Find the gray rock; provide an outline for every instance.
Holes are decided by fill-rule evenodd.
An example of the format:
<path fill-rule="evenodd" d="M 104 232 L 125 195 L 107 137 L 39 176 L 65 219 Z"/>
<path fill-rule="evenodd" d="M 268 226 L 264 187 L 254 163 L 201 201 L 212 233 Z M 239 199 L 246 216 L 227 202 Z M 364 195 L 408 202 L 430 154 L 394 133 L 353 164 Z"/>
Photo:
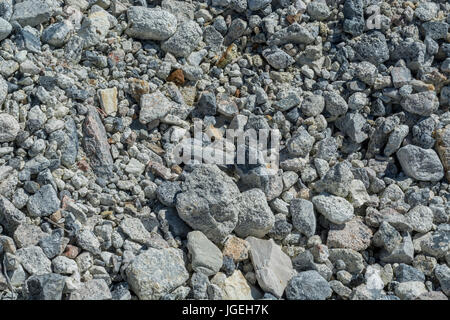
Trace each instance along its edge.
<path fill-rule="evenodd" d="M 427 92 L 422 92 L 408 95 L 402 99 L 401 104 L 404 110 L 408 111 L 408 112 L 424 116 L 428 116 L 437 110 L 439 106 L 439 102 L 435 92 L 433 91 L 425 91 Z"/>
<path fill-rule="evenodd" d="M 120 230 L 133 241 L 142 244 L 149 244 L 151 240 L 151 235 L 146 229 L 140 219 L 130 217 L 126 217 L 121 221 L 120 226 Z"/>
<path fill-rule="evenodd" d="M 137 256 L 130 265 L 126 268 L 127 281 L 134 293 L 142 300 L 157 300 L 166 294 L 172 291 L 188 281 L 189 275 L 184 265 L 183 254 L 181 250 L 173 248 L 159 249 L 150 248 Z"/>
<path fill-rule="evenodd" d="M 314 137 L 313 137 L 303 128 L 299 129 L 293 136 L 293 137 L 286 141 L 286 145 L 288 150 L 291 155 L 302 157 L 306 157 L 309 153 L 315 141 Z"/>
<path fill-rule="evenodd" d="M 228 46 L 243 35 L 247 27 L 247 22 L 239 18 L 233 20 L 229 28 L 228 27 L 228 32 L 224 39 L 224 46 Z"/>
<path fill-rule="evenodd" d="M 448 296 L 450 295 L 450 269 L 447 265 L 443 264 L 437 265 L 434 271 L 434 273 L 439 282 L 441 286 L 441 290 Z"/>
<path fill-rule="evenodd" d="M 343 29 L 344 31 L 353 35 L 353 36 L 357 36 L 363 33 L 365 28 L 364 11 L 364 5 L 363 0 L 345 0 L 343 11 L 345 20 L 344 19 Z"/>
<path fill-rule="evenodd" d="M 355 43 L 353 47 L 355 51 L 358 60 L 363 61 L 367 61 L 375 65 L 382 63 L 388 60 L 390 56 L 385 36 L 381 32 L 377 31 L 369 31 L 371 32 L 364 33 Z"/>
<path fill-rule="evenodd" d="M 419 19 L 424 22 L 432 20 L 437 14 L 439 9 L 439 5 L 433 2 L 420 2 L 414 12 L 414 15 Z"/>
<path fill-rule="evenodd" d="M 2 18 L 0 18 L 0 41 L 8 37 L 10 34 L 12 30 L 12 27 L 10 23 L 4 19 Z"/>
<path fill-rule="evenodd" d="M 406 264 L 402 263 L 398 265 L 398 267 L 394 269 L 394 272 L 396 281 L 401 282 L 417 281 L 421 282 L 425 282 L 425 276 L 422 271 Z"/>
<path fill-rule="evenodd" d="M 332 293 L 332 290 L 329 284 L 316 270 L 311 270 L 302 272 L 295 276 L 290 280 L 286 289 L 286 296 L 288 300 L 324 300 L 330 297 Z"/>
<path fill-rule="evenodd" d="M 35 225 L 26 223 L 21 223 L 16 229 L 14 233 L 13 237 L 18 248 L 37 245 L 41 239 L 45 237 L 46 235 L 41 229 L 40 227 Z"/>
<path fill-rule="evenodd" d="M 53 24 L 52 24 L 44 30 L 41 37 L 42 41 L 56 47 L 62 47 L 68 41 L 70 37 L 70 33 L 73 29 L 72 23 L 67 20 Z"/>
<path fill-rule="evenodd" d="M 408 145 L 399 149 L 396 154 L 403 171 L 410 177 L 420 181 L 430 181 L 435 182 L 441 180 L 444 176 L 444 170 L 439 158 L 435 151 L 430 149 L 425 149 L 412 145 Z"/>
<path fill-rule="evenodd" d="M 187 236 L 188 244 L 187 242 L 187 247 L 192 258 L 192 267 L 194 271 L 210 276 L 215 274 L 221 269 L 223 262 L 223 258 L 222 253 L 219 248 L 207 238 L 204 234 L 199 231 L 191 231 Z"/>
<path fill-rule="evenodd" d="M 24 289 L 26 300 L 61 300 L 65 283 L 65 277 L 58 274 L 48 273 L 49 274 L 35 275 L 31 276 L 26 280 Z"/>
<path fill-rule="evenodd" d="M 93 279 L 86 282 L 82 283 L 80 287 L 71 293 L 69 300 L 111 300 L 112 298 L 111 291 L 110 291 L 106 282 L 104 279 Z"/>
<path fill-rule="evenodd" d="M 189 21 L 181 24 L 178 28 L 176 32 L 167 40 L 161 44 L 161 48 L 165 51 L 173 54 L 178 57 L 187 57 L 196 47 L 201 40 L 203 34 L 201 29 L 198 24 L 194 21 Z"/>
<path fill-rule="evenodd" d="M 282 50 L 277 48 L 268 48 L 262 52 L 263 57 L 264 57 L 271 66 L 276 69 L 285 69 L 294 63 L 295 61 L 294 59 Z"/>
<path fill-rule="evenodd" d="M 400 147 L 405 137 L 408 135 L 409 131 L 409 127 L 406 125 L 401 125 L 397 127 L 390 133 L 390 134 L 384 150 L 384 154 L 387 156 L 390 156 L 396 152 Z"/>
<path fill-rule="evenodd" d="M 20 129 L 19 123 L 17 121 L 14 117 L 10 115 L 5 113 L 1 113 L 0 116 L 0 143 L 14 141 Z"/>
<path fill-rule="evenodd" d="M 310 17 L 315 20 L 321 21 L 325 20 L 330 16 L 331 12 L 327 5 L 326 1 L 311 1 L 307 6 L 307 12 Z"/>
<path fill-rule="evenodd" d="M 409 264 L 413 261 L 414 253 L 414 247 L 409 233 L 405 233 L 407 234 L 403 236 L 402 242 L 395 247 L 391 252 L 384 250 L 381 251 L 380 256 L 381 261 L 388 263 L 404 263 Z"/>
<path fill-rule="evenodd" d="M 142 6 L 133 6 L 128 9 L 127 14 L 129 25 L 125 32 L 131 37 L 144 40 L 166 40 L 176 32 L 177 28 L 177 18 L 172 14 L 164 10 L 150 8 L 146 8 Z"/>
<path fill-rule="evenodd" d="M 107 140 L 106 131 L 97 111 L 92 107 L 90 107 L 83 124 L 83 133 L 84 137 L 83 142 L 83 147 L 86 154 L 90 159 L 90 163 L 97 176 L 104 178 L 111 176 L 112 174 L 113 161 L 110 150 L 110 146 Z"/>
<path fill-rule="evenodd" d="M 333 166 L 325 175 L 322 179 L 315 184 L 315 189 L 320 192 L 327 192 L 334 195 L 341 197 L 347 197 L 350 187 L 351 182 L 352 182 L 354 177 L 351 170 L 352 168 L 351 164 L 347 161 L 342 161 Z"/>
<path fill-rule="evenodd" d="M 99 241 L 93 232 L 87 229 L 83 229 L 76 233 L 76 240 L 79 247 L 94 254 L 99 254 L 100 252 L 100 243 Z"/>
<path fill-rule="evenodd" d="M 424 254 L 434 257 L 438 258 L 443 257 L 447 254 L 450 249 L 450 224 L 440 224 L 435 232 L 433 232 L 431 236 L 421 243 L 421 248 Z"/>
<path fill-rule="evenodd" d="M 334 91 L 328 91 L 324 94 L 325 102 L 325 108 L 328 113 L 333 117 L 337 117 L 338 116 L 343 115 L 347 112 L 348 108 L 347 102 L 344 99 L 340 94 Z"/>
<path fill-rule="evenodd" d="M 428 292 L 423 282 L 414 281 L 410 281 L 408 282 L 403 282 L 398 285 L 395 289 L 395 294 L 402 300 L 413 300 L 420 296 L 420 295 L 425 293 Z"/>
<path fill-rule="evenodd" d="M 301 107 L 302 112 L 307 116 L 316 116 L 320 114 L 321 114 L 324 109 L 325 105 L 325 101 L 322 95 L 307 95 L 303 100 Z"/>
<path fill-rule="evenodd" d="M 19 261 L 23 267 L 29 274 L 34 275 L 41 275 L 53 272 L 51 271 L 51 262 L 44 253 L 40 247 L 34 246 L 29 246 L 24 248 L 18 249 L 15 254 Z"/>
<path fill-rule="evenodd" d="M 409 211 L 406 215 L 407 222 L 410 224 L 413 230 L 421 233 L 425 233 L 431 230 L 433 226 L 433 220 L 434 216 L 432 211 L 429 207 L 422 205 L 417 205 Z"/>
<path fill-rule="evenodd" d="M 404 67 L 394 67 L 391 71 L 392 82 L 396 88 L 399 88 L 403 86 L 408 84 L 413 78 L 412 77 L 411 72 L 408 68 Z"/>
<path fill-rule="evenodd" d="M 50 7 L 49 1 L 39 0 L 27 0 L 22 2 L 14 4 L 14 11 L 10 21 L 17 21 L 20 25 L 25 26 L 29 25 L 33 27 L 41 23 L 45 22 L 51 18 L 54 12 L 54 8 Z"/>
<path fill-rule="evenodd" d="M 345 249 L 337 248 L 335 249 L 329 249 L 329 259 L 334 265 L 339 260 L 343 261 L 345 265 L 345 270 L 352 274 L 358 274 L 362 272 L 364 268 L 364 260 L 361 254 L 354 250 L 350 249 Z"/>
<path fill-rule="evenodd" d="M 399 232 L 392 226 L 386 221 L 382 221 L 377 232 L 374 234 L 373 241 L 374 244 L 379 247 L 383 247 L 389 252 L 391 252 L 401 244 L 402 238 Z"/>
<path fill-rule="evenodd" d="M 41 187 L 34 195 L 30 196 L 27 205 L 27 209 L 30 216 L 35 217 L 49 216 L 58 210 L 60 206 L 60 201 L 57 196 L 55 190 L 52 185 L 48 184 Z"/>
<path fill-rule="evenodd" d="M 344 117 L 340 118 L 335 122 L 337 127 L 346 135 L 350 137 L 351 140 L 359 144 L 366 140 L 368 136 L 363 130 L 366 123 L 366 119 L 359 113 L 347 113 Z"/>
<path fill-rule="evenodd" d="M 262 9 L 268 5 L 273 1 L 271 0 L 249 0 L 247 1 L 248 7 L 251 11 L 256 11 Z"/>
<path fill-rule="evenodd" d="M 258 283 L 263 290 L 272 294 L 279 298 L 282 296 L 288 282 L 295 273 L 291 260 L 272 239 L 268 240 L 263 240 L 252 237 L 249 237 L 245 239 L 250 243 L 250 255 Z"/>
<path fill-rule="evenodd" d="M 172 103 L 160 92 L 158 91 L 156 92 L 142 95 L 140 101 L 140 108 L 141 108 L 139 117 L 139 121 L 144 124 L 157 120 L 164 118 L 168 114 L 172 107 Z"/>
<path fill-rule="evenodd" d="M 7 232 L 12 235 L 16 229 L 20 224 L 24 223 L 26 219 L 25 215 L 12 204 L 8 199 L 1 195 L 0 196 L 0 222 Z"/>
<path fill-rule="evenodd" d="M 264 237 L 272 228 L 275 222 L 275 218 L 270 208 L 267 203 L 265 195 L 260 189 L 252 189 L 242 193 L 239 197 L 236 198 L 236 206 L 238 209 L 239 215 L 238 222 L 234 230 L 237 235 L 242 238 L 249 236 L 260 238 Z"/>
<path fill-rule="evenodd" d="M 331 222 L 337 224 L 341 224 L 345 223 L 353 218 L 354 209 L 352 205 L 348 201 L 341 197 L 337 197 L 332 195 L 326 194 L 322 194 L 324 195 L 319 195 L 312 198 L 312 201 L 316 209 L 320 213 Z"/>
<path fill-rule="evenodd" d="M 186 178 L 182 186 L 182 193 L 178 194 L 176 202 L 176 207 L 180 218 L 195 230 L 201 231 L 211 240 L 217 243 L 224 239 L 235 227 L 238 221 L 238 210 L 235 206 L 231 205 L 236 197 L 240 194 L 239 190 L 231 178 L 214 165 L 199 165 Z"/>
<path fill-rule="evenodd" d="M 298 198 L 300 199 L 295 199 L 291 200 L 290 204 L 289 211 L 292 217 L 292 223 L 295 229 L 296 229 L 307 237 L 309 238 L 315 234 L 316 226 L 316 216 L 315 218 L 313 203 L 307 200 Z"/>
<path fill-rule="evenodd" d="M 166 206 L 170 207 L 174 207 L 175 205 L 176 197 L 179 192 L 181 192 L 181 188 L 179 183 L 177 182 L 173 182 L 167 181 L 162 183 L 158 186 L 158 187 L 156 191 L 157 197 L 160 202 Z"/>

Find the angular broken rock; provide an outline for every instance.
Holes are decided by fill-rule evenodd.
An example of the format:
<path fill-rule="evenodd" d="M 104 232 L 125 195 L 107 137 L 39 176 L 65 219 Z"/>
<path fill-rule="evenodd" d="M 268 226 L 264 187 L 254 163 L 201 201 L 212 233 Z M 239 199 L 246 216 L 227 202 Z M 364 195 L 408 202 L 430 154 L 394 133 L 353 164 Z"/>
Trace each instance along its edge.
<path fill-rule="evenodd" d="M 189 274 L 185 268 L 182 251 L 174 248 L 158 249 L 150 248 L 137 256 L 127 268 L 126 273 L 128 282 L 131 288 L 138 297 L 142 300 L 159 300 L 161 297 L 177 288 L 186 282 L 189 278 Z"/>
<path fill-rule="evenodd" d="M 8 199 L 1 195 L 0 196 L 0 223 L 11 236 L 16 229 L 21 223 L 25 222 L 26 218 L 25 214 L 16 208 Z"/>
<path fill-rule="evenodd" d="M 165 40 L 174 34 L 177 29 L 177 18 L 172 14 L 167 11 L 159 9 L 149 8 L 141 6 L 133 6 L 128 9 L 127 15 L 129 23 L 126 33 L 131 37 L 144 40 Z"/>
<path fill-rule="evenodd" d="M 406 175 L 420 181 L 427 181 L 436 182 L 440 180 L 444 177 L 444 170 L 439 158 L 435 151 L 431 149 L 424 149 L 414 145 L 407 145 L 398 150 L 396 154 L 402 168 Z"/>
<path fill-rule="evenodd" d="M 238 221 L 238 211 L 236 206 L 232 205 L 233 201 L 240 193 L 238 188 L 231 178 L 224 173 L 215 165 L 205 165 L 198 165 L 186 178 L 182 185 L 182 192 L 177 195 L 176 202 L 176 207 L 180 218 L 195 230 L 201 231 L 211 240 L 216 243 L 220 242 L 229 234 L 233 231 Z"/>
<path fill-rule="evenodd" d="M 27 205 L 27 209 L 30 216 L 35 217 L 49 216 L 58 210 L 60 206 L 60 201 L 57 195 L 55 190 L 51 184 L 48 184 L 41 187 L 38 192 L 37 192 L 29 198 Z"/>
<path fill-rule="evenodd" d="M 172 104 L 161 92 L 157 91 L 157 92 L 142 95 L 140 99 L 140 108 L 141 108 L 139 117 L 139 121 L 144 124 L 150 123 L 155 120 L 159 120 L 163 118 L 167 115 L 171 108 Z"/>
<path fill-rule="evenodd" d="M 343 225 L 330 224 L 330 230 L 328 233 L 327 246 L 331 248 L 344 248 L 351 249 L 357 251 L 361 251 L 367 249 L 371 243 L 372 233 L 371 229 L 366 226 L 359 217 L 354 217 L 353 219 L 347 222 Z"/>
<path fill-rule="evenodd" d="M 446 175 L 447 180 L 450 181 L 450 125 L 445 126 L 447 127 L 437 130 L 436 131 L 436 150 L 440 158 L 444 168 Z"/>
<path fill-rule="evenodd" d="M 71 293 L 70 300 L 111 300 L 112 296 L 107 284 L 104 279 L 93 279 L 88 281 L 81 284 L 80 288 Z"/>
<path fill-rule="evenodd" d="M 19 123 L 17 121 L 14 117 L 10 115 L 5 113 L 1 113 L 0 116 L 0 143 L 14 141 L 20 129 Z"/>
<path fill-rule="evenodd" d="M 223 262 L 223 258 L 222 253 L 219 248 L 207 238 L 204 234 L 199 231 L 191 231 L 187 236 L 188 244 L 187 242 L 187 247 L 192 258 L 192 267 L 194 271 L 203 273 L 208 276 L 214 275 L 219 271 L 222 266 Z"/>
<path fill-rule="evenodd" d="M 117 88 L 115 87 L 113 88 L 101 89 L 98 91 L 98 95 L 103 111 L 108 115 L 115 115 L 117 111 Z"/>
<path fill-rule="evenodd" d="M 265 292 L 269 292 L 279 298 L 282 296 L 288 282 L 295 275 L 291 260 L 272 239 L 268 240 L 257 239 L 253 237 L 249 237 L 245 239 L 250 243 L 250 255 L 258 283 Z"/>
<path fill-rule="evenodd" d="M 248 236 L 253 236 L 259 238 L 264 237 L 272 228 L 275 222 L 275 218 L 266 200 L 264 192 L 257 188 L 243 192 L 236 200 L 236 205 L 239 211 L 239 217 L 238 222 L 234 231 L 239 237 L 244 238 Z"/>
<path fill-rule="evenodd" d="M 112 175 L 112 171 L 113 161 L 110 150 L 110 146 L 108 142 L 105 128 L 97 111 L 92 107 L 90 107 L 83 124 L 83 134 L 84 136 L 83 145 L 86 155 L 90 158 L 90 162 L 93 169 L 97 176 L 104 177 L 108 177 Z"/>
<path fill-rule="evenodd" d="M 40 275 L 50 273 L 52 272 L 51 266 L 51 262 L 46 256 L 41 248 L 37 246 L 30 246 L 28 247 L 22 248 L 16 251 L 16 255 L 19 261 L 27 272 L 32 275 Z"/>
<path fill-rule="evenodd" d="M 348 201 L 343 198 L 327 194 L 322 194 L 312 198 L 312 201 L 316 209 L 328 220 L 333 223 L 337 224 L 341 224 L 345 223 L 351 219 L 354 215 L 354 209 L 352 205 Z"/>
<path fill-rule="evenodd" d="M 251 289 L 246 280 L 244 276 L 240 270 L 235 270 L 230 277 L 226 277 L 226 275 L 220 272 L 215 275 L 211 280 L 211 283 L 216 285 L 222 289 L 223 297 L 222 295 L 223 300 L 253 300 L 251 293 Z"/>
<path fill-rule="evenodd" d="M 296 229 L 309 238 L 315 234 L 316 226 L 316 220 L 313 203 L 309 201 L 304 199 L 299 198 L 297 199 L 293 199 L 290 203 L 289 211 L 290 211 L 292 218 L 292 223 L 295 229 Z"/>

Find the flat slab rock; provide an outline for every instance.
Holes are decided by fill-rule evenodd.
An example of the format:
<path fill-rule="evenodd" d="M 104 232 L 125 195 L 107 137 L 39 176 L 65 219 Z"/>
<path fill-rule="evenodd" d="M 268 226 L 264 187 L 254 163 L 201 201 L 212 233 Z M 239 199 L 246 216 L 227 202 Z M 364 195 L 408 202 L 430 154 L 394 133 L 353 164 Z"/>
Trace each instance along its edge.
<path fill-rule="evenodd" d="M 281 297 L 289 280 L 294 276 L 295 272 L 293 268 L 291 260 L 272 239 L 268 240 L 264 240 L 251 237 L 247 237 L 246 240 L 250 245 L 250 255 L 258 283 L 265 292 L 271 293 L 277 297 Z"/>

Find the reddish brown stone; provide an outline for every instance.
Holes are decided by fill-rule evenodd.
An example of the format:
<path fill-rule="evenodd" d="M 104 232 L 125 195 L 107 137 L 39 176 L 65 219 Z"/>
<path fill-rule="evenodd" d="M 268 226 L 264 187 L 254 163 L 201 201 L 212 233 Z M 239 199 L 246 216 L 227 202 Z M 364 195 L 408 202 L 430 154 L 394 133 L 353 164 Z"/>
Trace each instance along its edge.
<path fill-rule="evenodd" d="M 176 69 L 168 76 L 167 81 L 172 82 L 173 82 L 178 85 L 183 85 L 185 81 L 184 74 L 182 70 L 180 69 Z"/>
<path fill-rule="evenodd" d="M 75 259 L 78 255 L 80 253 L 80 249 L 78 247 L 68 244 L 66 247 L 64 252 L 63 255 L 71 259 Z"/>

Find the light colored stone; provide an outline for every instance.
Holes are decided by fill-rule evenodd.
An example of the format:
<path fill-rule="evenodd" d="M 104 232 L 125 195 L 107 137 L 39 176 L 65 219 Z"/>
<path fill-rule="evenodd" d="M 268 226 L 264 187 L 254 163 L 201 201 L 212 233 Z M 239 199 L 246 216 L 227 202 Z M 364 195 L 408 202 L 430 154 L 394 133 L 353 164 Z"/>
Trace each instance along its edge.
<path fill-rule="evenodd" d="M 265 292 L 269 292 L 278 297 L 282 296 L 288 282 L 295 273 L 291 260 L 272 239 L 268 240 L 263 240 L 252 237 L 249 237 L 245 239 L 250 243 L 250 255 L 258 283 Z"/>
<path fill-rule="evenodd" d="M 115 86 L 114 88 L 102 89 L 101 88 L 98 92 L 99 99 L 103 110 L 108 115 L 110 115 L 115 116 L 115 115 L 117 111 L 117 89 Z"/>

